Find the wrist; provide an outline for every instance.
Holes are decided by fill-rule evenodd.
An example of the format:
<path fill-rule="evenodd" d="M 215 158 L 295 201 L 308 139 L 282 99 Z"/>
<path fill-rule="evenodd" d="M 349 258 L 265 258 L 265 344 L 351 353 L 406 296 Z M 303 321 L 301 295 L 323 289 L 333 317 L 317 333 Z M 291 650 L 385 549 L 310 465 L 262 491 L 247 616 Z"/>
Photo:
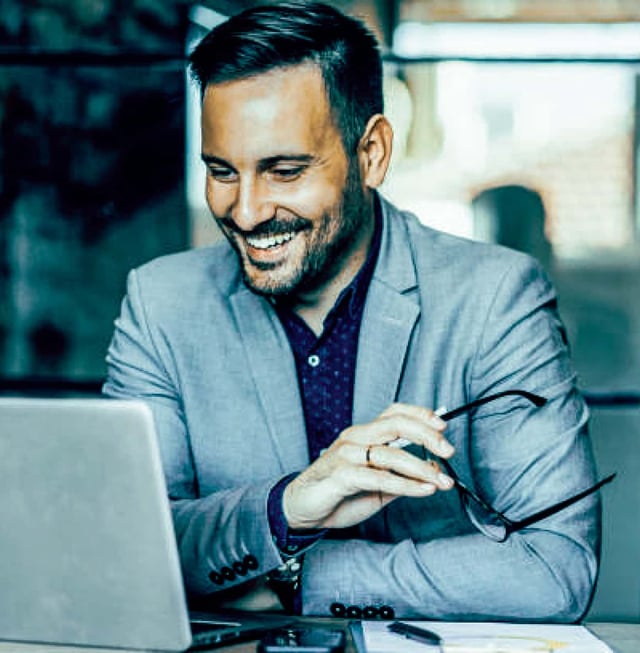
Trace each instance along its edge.
<path fill-rule="evenodd" d="M 295 488 L 293 487 L 296 480 L 294 479 L 285 487 L 282 497 L 282 512 L 288 527 L 289 531 L 304 535 L 310 531 L 319 530 L 323 526 L 316 520 L 304 519 L 296 515 L 295 506 Z"/>
<path fill-rule="evenodd" d="M 283 495 L 287 486 L 296 475 L 295 473 L 281 478 L 270 490 L 267 502 L 267 509 L 269 525 L 270 530 L 277 547 L 282 551 L 286 547 L 289 530 L 289 525 L 285 516 L 283 508 Z"/>

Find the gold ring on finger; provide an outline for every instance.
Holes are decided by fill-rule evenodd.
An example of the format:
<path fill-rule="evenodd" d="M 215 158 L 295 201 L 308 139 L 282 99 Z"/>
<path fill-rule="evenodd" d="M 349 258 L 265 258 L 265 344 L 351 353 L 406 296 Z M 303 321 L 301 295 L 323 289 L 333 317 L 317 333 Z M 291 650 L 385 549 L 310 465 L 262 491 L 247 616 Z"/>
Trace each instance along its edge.
<path fill-rule="evenodd" d="M 366 447 L 366 452 L 365 456 L 366 460 L 366 464 L 368 467 L 372 467 L 373 465 L 371 458 L 371 451 L 374 445 L 370 445 Z"/>

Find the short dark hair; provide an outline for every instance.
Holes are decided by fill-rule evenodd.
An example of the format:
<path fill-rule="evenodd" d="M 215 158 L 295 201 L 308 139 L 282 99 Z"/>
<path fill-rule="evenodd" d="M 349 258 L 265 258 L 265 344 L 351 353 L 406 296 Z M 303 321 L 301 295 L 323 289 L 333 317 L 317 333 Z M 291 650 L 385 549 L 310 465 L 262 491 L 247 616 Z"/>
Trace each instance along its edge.
<path fill-rule="evenodd" d="M 190 70 L 203 95 L 208 84 L 216 84 L 251 77 L 274 69 L 309 63 L 317 65 L 321 71 L 334 122 L 341 135 L 347 154 L 353 155 L 370 117 L 383 111 L 382 62 L 376 38 L 360 20 L 346 15 L 325 3 L 294 1 L 256 7 L 243 11 L 211 30 L 196 47 L 190 56 Z"/>

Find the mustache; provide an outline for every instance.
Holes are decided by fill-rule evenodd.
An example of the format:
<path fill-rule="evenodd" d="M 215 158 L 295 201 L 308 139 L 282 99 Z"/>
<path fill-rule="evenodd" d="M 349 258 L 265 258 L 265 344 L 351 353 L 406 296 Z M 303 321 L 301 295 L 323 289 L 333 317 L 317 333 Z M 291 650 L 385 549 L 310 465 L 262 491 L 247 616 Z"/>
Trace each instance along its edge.
<path fill-rule="evenodd" d="M 231 217 L 218 218 L 218 222 L 230 231 L 244 237 L 251 236 L 261 236 L 265 235 L 274 236 L 301 231 L 312 227 L 312 222 L 305 218 L 299 216 L 286 220 L 275 217 L 259 224 L 254 228 L 250 230 L 244 230 L 239 227 Z"/>

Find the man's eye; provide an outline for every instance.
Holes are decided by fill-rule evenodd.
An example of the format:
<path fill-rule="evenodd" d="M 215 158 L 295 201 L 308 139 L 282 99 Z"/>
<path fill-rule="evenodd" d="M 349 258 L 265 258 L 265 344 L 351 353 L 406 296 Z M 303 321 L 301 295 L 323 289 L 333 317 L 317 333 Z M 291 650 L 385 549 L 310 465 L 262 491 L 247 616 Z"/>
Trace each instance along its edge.
<path fill-rule="evenodd" d="M 234 181 L 236 177 L 236 173 L 231 169 L 213 166 L 209 166 L 208 169 L 211 176 L 215 179 L 219 181 L 227 182 Z"/>
<path fill-rule="evenodd" d="M 305 168 L 304 166 L 280 166 L 271 170 L 271 174 L 276 178 L 282 180 L 291 180 L 296 178 L 300 176 L 303 172 Z"/>

